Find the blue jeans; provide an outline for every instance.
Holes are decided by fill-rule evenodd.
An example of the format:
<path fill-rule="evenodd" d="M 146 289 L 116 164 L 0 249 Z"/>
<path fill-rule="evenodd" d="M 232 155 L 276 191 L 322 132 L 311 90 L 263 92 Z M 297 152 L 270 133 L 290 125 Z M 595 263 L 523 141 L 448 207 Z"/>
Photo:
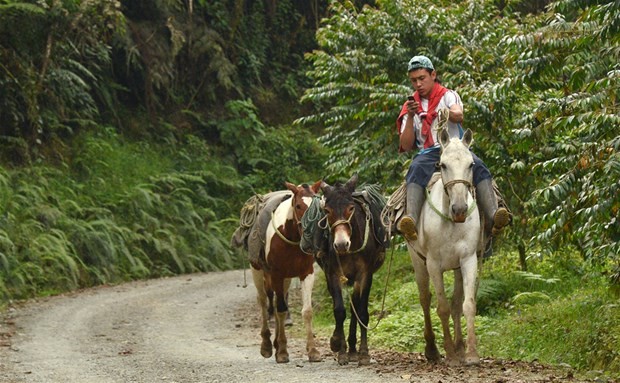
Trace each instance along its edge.
<path fill-rule="evenodd" d="M 440 160 L 441 150 L 437 148 L 432 150 L 416 154 L 412 160 L 406 176 L 405 178 L 407 183 L 414 183 L 424 188 L 427 186 L 434 172 L 440 170 L 436 167 Z M 492 175 L 484 163 L 472 152 L 473 160 L 474 158 L 473 179 L 474 187 L 481 181 L 492 178 Z"/>

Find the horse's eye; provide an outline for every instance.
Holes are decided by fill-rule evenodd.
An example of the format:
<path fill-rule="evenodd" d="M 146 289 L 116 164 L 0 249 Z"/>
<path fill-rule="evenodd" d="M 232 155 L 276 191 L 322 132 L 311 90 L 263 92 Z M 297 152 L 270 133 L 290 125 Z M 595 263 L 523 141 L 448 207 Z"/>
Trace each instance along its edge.
<path fill-rule="evenodd" d="M 332 209 L 329 207 L 325 206 L 324 208 L 325 210 L 328 215 L 332 214 Z"/>
<path fill-rule="evenodd" d="M 446 165 L 443 163 L 439 163 L 439 165 L 443 171 L 444 170 L 447 169 Z"/>
<path fill-rule="evenodd" d="M 301 204 L 296 204 L 295 208 L 298 209 L 302 209 L 302 208 Z"/>

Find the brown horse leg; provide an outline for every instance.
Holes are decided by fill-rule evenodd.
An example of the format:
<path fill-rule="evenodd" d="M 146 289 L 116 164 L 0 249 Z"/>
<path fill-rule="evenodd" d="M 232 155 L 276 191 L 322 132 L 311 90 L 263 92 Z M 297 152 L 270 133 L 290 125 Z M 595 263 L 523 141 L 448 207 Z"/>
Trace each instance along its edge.
<path fill-rule="evenodd" d="M 320 353 L 317 349 L 315 343 L 312 322 L 313 315 L 312 302 L 312 292 L 315 279 L 315 274 L 309 274 L 301 281 L 302 303 L 302 315 L 306 331 L 306 349 L 308 353 L 309 362 L 318 362 L 322 360 Z"/>
<path fill-rule="evenodd" d="M 436 345 L 431 319 L 430 307 L 431 305 L 431 296 L 429 282 L 429 276 L 424 262 L 416 252 L 409 246 L 408 246 L 414 268 L 416 283 L 418 288 L 420 303 L 422 307 L 424 316 L 424 336 L 426 345 L 425 346 L 425 356 L 428 362 L 435 363 L 440 362 L 441 356 Z"/>
<path fill-rule="evenodd" d="M 463 314 L 463 281 L 460 269 L 454 269 L 454 290 L 451 302 L 451 313 L 453 322 L 455 347 L 456 355 L 459 361 L 463 362 L 465 358 L 465 346 L 461 324 L 461 318 Z"/>
<path fill-rule="evenodd" d="M 338 353 L 338 363 L 341 365 L 345 365 L 349 362 L 347 353 L 346 352 L 346 345 L 344 333 L 344 321 L 346 318 L 346 313 L 342 294 L 342 290 L 339 279 L 339 274 L 334 272 L 335 273 L 326 273 L 330 294 L 332 295 L 333 305 L 333 310 L 335 322 L 335 328 L 330 340 L 330 347 L 332 351 Z"/>
<path fill-rule="evenodd" d="M 368 303 L 370 291 L 372 284 L 372 275 L 365 275 L 362 279 L 361 285 L 359 298 L 354 300 L 359 318 L 360 322 L 360 344 L 358 361 L 358 365 L 370 365 L 370 358 L 367 340 L 367 327 L 369 322 Z M 352 323 L 354 318 L 350 319 Z"/>
<path fill-rule="evenodd" d="M 267 292 L 268 277 L 267 280 L 264 271 L 252 268 L 252 274 L 254 283 L 257 290 L 257 301 L 261 315 L 261 330 L 260 334 L 262 339 L 261 344 L 260 352 L 263 357 L 270 358 L 273 352 L 270 338 L 271 334 L 269 329 L 268 320 L 269 316 L 268 311 L 268 299 Z"/>
<path fill-rule="evenodd" d="M 276 363 L 289 363 L 289 357 L 287 349 L 287 340 L 285 332 L 285 322 L 288 309 L 284 296 L 285 296 L 284 289 L 284 280 L 280 277 L 276 278 L 272 276 L 273 289 L 275 290 L 277 306 L 275 336 L 274 345 L 276 349 Z"/>
<path fill-rule="evenodd" d="M 348 348 L 348 358 L 349 362 L 359 362 L 360 355 L 357 349 L 357 334 L 358 316 L 361 316 L 359 304 L 359 293 L 357 288 L 354 288 L 349 301 L 350 306 L 349 310 L 350 314 L 349 333 L 347 340 Z"/>

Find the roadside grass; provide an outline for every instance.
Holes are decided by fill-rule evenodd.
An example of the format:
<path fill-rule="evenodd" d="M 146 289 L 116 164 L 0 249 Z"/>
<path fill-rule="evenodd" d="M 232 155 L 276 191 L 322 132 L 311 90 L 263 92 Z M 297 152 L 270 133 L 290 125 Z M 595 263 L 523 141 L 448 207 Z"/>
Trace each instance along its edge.
<path fill-rule="evenodd" d="M 528 272 L 519 271 L 518 255 L 505 251 L 498 251 L 492 258 L 484 262 L 478 294 L 478 313 L 476 319 L 479 353 L 484 357 L 533 361 L 551 365 L 569 365 L 585 377 L 617 378 L 620 374 L 620 305 L 616 296 L 608 289 L 606 279 L 585 265 L 574 251 L 552 257 L 543 257 L 536 254 L 528 260 Z M 369 347 L 409 352 L 424 353 L 423 318 L 411 264 L 406 248 L 397 245 L 396 250 L 389 249 L 384 266 L 374 276 L 369 309 L 371 315 L 369 327 L 377 327 L 369 332 Z M 313 298 L 315 331 L 319 336 L 330 337 L 334 327 L 331 298 L 328 294 L 324 277 L 321 271 L 317 277 Z M 432 317 L 438 346 L 441 351 L 442 335 L 433 299 Z M 448 291 L 451 295 L 452 273 L 446 273 Z M 390 257 L 393 257 L 388 286 L 385 290 Z M 379 314 L 383 309 L 388 314 L 379 320 Z M 346 330 L 350 318 L 347 312 Z M 348 288 L 344 295 L 348 300 Z M 385 305 L 381 304 L 385 293 Z"/>
<path fill-rule="evenodd" d="M 229 218 L 234 214 L 231 196 L 241 189 L 241 182 L 234 168 L 210 158 L 206 145 L 189 142 L 182 144 L 129 142 L 109 128 L 87 133 L 76 140 L 75 157 L 61 166 L 38 165 L 24 168 L 0 169 L 0 306 L 4 306 L 9 300 L 51 295 L 89 286 L 193 272 L 242 268 L 243 260 L 229 249 L 228 242 L 234 226 Z"/>

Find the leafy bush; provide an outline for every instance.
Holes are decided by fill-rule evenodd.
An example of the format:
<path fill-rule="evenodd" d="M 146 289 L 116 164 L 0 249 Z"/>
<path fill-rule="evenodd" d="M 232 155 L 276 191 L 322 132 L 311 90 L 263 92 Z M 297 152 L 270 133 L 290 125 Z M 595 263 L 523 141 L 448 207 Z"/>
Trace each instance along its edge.
<path fill-rule="evenodd" d="M 5 298 L 22 298 L 56 293 L 81 287 L 148 277 L 241 267 L 243 263 L 227 246 L 233 229 L 229 218 L 234 210 L 226 198 L 240 187 L 236 172 L 229 166 L 203 155 L 209 151 L 194 141 L 178 151 L 173 147 L 128 142 L 108 128 L 98 133 L 84 134 L 80 139 L 80 145 L 71 167 L 57 168 L 42 166 L 0 172 L 0 262 L 3 266 L 0 272 L 0 291 Z"/>

